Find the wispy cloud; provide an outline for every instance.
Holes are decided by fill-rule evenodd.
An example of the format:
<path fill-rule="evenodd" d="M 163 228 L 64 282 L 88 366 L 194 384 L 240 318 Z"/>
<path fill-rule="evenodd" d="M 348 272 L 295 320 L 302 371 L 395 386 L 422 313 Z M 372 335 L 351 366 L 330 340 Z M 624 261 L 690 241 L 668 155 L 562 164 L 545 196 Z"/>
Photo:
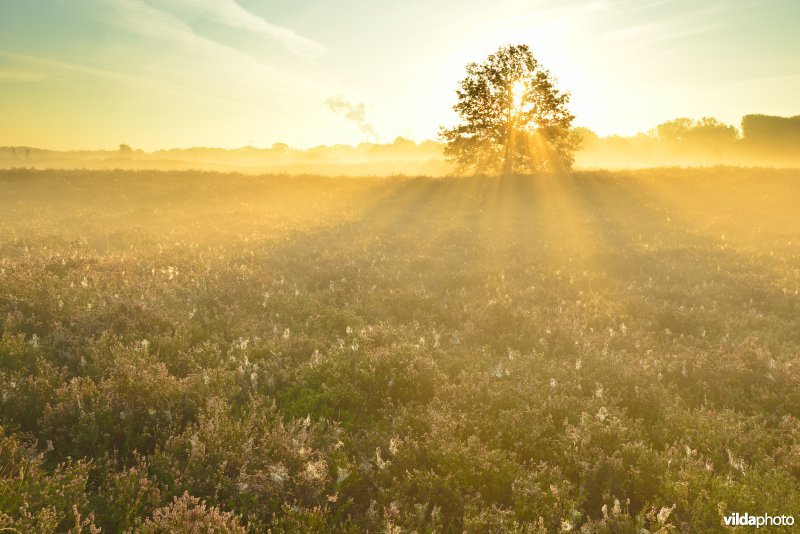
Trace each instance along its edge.
<path fill-rule="evenodd" d="M 633 43 L 638 45 L 663 42 L 672 41 L 703 34 L 713 31 L 721 27 L 721 24 L 716 23 L 686 27 L 671 30 L 667 30 L 663 24 L 657 23 L 645 24 L 624 28 L 610 32 L 605 35 L 606 38 L 613 41 L 624 41 L 628 43 Z"/>
<path fill-rule="evenodd" d="M 314 58 L 326 54 L 326 48 L 321 44 L 300 35 L 290 29 L 271 23 L 239 5 L 235 0 L 166 0 L 176 5 L 191 9 L 194 14 L 199 13 L 203 16 L 215 21 L 232 27 L 244 29 L 265 35 L 282 45 L 297 55 L 307 58 Z"/>
<path fill-rule="evenodd" d="M 326 104 L 329 109 L 335 113 L 343 114 L 346 119 L 354 123 L 364 133 L 377 140 L 377 135 L 373 127 L 366 119 L 366 105 L 362 102 L 353 102 L 340 95 L 326 99 Z"/>
<path fill-rule="evenodd" d="M 750 84 L 759 85 L 786 84 L 797 84 L 800 80 L 800 74 L 790 74 L 786 75 L 781 75 L 757 77 L 748 78 L 737 80 L 731 83 L 738 85 L 745 85 Z"/>
<path fill-rule="evenodd" d="M 711 3 L 698 7 L 694 4 L 684 4 L 682 10 L 677 6 L 671 8 L 668 13 L 652 13 L 645 18 L 646 22 L 619 27 L 611 31 L 605 33 L 604 38 L 613 42 L 624 42 L 628 45 L 643 45 L 683 40 L 687 38 L 708 33 L 724 27 L 726 23 L 725 15 L 729 9 L 724 4 L 716 3 Z M 658 0 L 648 3 L 628 6 L 628 12 L 658 7 L 675 2 L 662 2 Z"/>
<path fill-rule="evenodd" d="M 202 77 L 226 84 L 250 85 L 292 92 L 301 90 L 315 93 L 318 89 L 317 84 L 311 80 L 274 68 L 259 61 L 244 52 L 197 33 L 184 21 L 172 14 L 140 1 L 130 0 L 100 0 L 114 10 L 108 22 L 155 42 L 164 42 L 173 44 L 182 50 L 186 63 L 172 75 L 181 75 L 181 70 L 189 77 Z M 206 3 L 210 0 L 199 0 Z M 174 0 L 184 2 L 188 0 Z"/>
<path fill-rule="evenodd" d="M 47 78 L 45 74 L 37 72 L 9 69 L 0 69 L 0 82 L 24 82 L 41 81 Z"/>
<path fill-rule="evenodd" d="M 113 70 L 92 67 L 33 55 L 16 53 L 12 52 L 0 51 L 0 55 L 16 62 L 20 63 L 48 68 L 53 68 L 81 73 L 112 80 L 124 82 L 141 81 L 140 77 Z M 46 77 L 41 73 L 30 73 L 31 76 Z"/>
<path fill-rule="evenodd" d="M 4 74 L 8 74 L 9 81 L 31 81 L 59 79 L 60 75 L 54 72 L 72 72 L 140 88 L 147 91 L 170 95 L 183 98 L 191 97 L 220 102 L 224 102 L 236 104 L 233 100 L 193 91 L 187 91 L 186 87 L 165 81 L 157 77 L 139 75 L 121 71 L 32 55 L 0 51 L 0 57 L 4 57 L 32 69 L 40 68 L 47 69 L 50 74 L 34 71 L 0 70 L 0 81 L 4 81 Z"/>

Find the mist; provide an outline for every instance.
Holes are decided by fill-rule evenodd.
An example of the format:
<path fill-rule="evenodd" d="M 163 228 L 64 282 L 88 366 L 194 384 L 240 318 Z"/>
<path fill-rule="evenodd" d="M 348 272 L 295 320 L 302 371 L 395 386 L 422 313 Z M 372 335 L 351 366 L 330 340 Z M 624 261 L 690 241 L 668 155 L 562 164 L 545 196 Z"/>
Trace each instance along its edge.
<path fill-rule="evenodd" d="M 444 158 L 444 144 L 434 140 L 416 142 L 399 136 L 391 143 L 364 142 L 358 145 L 323 145 L 307 149 L 297 149 L 283 143 L 276 143 L 267 148 L 249 147 L 230 149 L 196 147 L 143 151 L 124 144 L 110 150 L 59 151 L 28 147 L 0 147 L 0 168 L 23 168 L 197 170 L 237 172 L 250 174 L 273 173 L 359 176 L 395 174 L 441 176 L 452 174 L 457 170 Z M 660 124 L 648 131 L 631 136 L 616 135 L 601 137 L 588 128 L 578 127 L 574 131 L 580 138 L 580 147 L 576 154 L 576 168 L 641 168 L 665 166 L 696 166 L 735 165 L 773 167 L 788 167 L 800 165 L 800 116 L 786 117 L 753 114 L 744 116 L 739 128 L 708 117 L 698 119 L 680 118 Z M 374 136 L 374 131 L 366 120 L 364 105 L 337 98 L 328 101 L 328 106 L 366 133 Z"/>

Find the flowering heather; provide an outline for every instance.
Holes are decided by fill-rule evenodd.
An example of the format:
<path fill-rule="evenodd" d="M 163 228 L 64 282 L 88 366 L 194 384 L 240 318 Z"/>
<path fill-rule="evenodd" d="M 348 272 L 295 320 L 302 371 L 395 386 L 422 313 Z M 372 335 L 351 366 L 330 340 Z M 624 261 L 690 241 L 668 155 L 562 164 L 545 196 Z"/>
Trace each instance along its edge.
<path fill-rule="evenodd" d="M 0 530 L 11 532 L 521 532 L 718 532 L 732 514 L 800 516 L 800 171 L 729 168 L 579 173 L 568 177 L 454 178 L 342 178 L 226 175 L 194 172 L 10 171 L 0 173 Z"/>

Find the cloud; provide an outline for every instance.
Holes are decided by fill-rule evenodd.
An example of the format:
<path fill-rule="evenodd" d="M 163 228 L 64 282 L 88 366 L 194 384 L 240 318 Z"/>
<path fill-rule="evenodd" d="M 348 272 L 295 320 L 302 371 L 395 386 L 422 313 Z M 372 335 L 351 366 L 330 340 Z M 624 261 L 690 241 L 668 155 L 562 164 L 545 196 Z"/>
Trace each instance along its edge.
<path fill-rule="evenodd" d="M 137 75 L 117 70 L 101 68 L 43 57 L 0 51 L 0 57 L 4 57 L 27 66 L 44 67 L 49 71 L 55 70 L 73 72 L 140 88 L 146 91 L 152 91 L 185 99 L 189 96 L 219 102 L 236 103 L 235 101 L 218 97 L 212 95 L 193 92 L 187 92 L 186 88 L 157 78 Z M 26 72 L 19 75 L 19 71 L 6 71 L 0 70 L 0 81 L 33 81 L 57 79 L 57 76 L 36 72 Z M 9 73 L 8 77 L 4 76 Z"/>
<path fill-rule="evenodd" d="M 47 79 L 46 75 L 40 72 L 35 72 L 18 70 L 4 69 L 0 69 L 0 82 L 29 82 L 42 81 Z"/>
<path fill-rule="evenodd" d="M 693 36 L 704 34 L 718 29 L 722 26 L 716 23 L 703 25 L 691 26 L 687 26 L 670 31 L 665 28 L 663 24 L 657 23 L 627 27 L 607 33 L 605 37 L 610 40 L 640 45 L 657 43 L 680 40 Z"/>
<path fill-rule="evenodd" d="M 671 8 L 669 13 L 663 13 L 658 16 L 654 14 L 648 18 L 646 22 L 616 28 L 604 34 L 603 38 L 611 42 L 623 43 L 627 46 L 633 46 L 685 41 L 688 38 L 712 32 L 724 27 L 726 13 L 730 11 L 729 7 L 714 3 L 700 7 L 690 6 L 685 9 Z M 655 7 L 662 5 L 658 2 L 653 2 L 648 6 Z M 640 9 L 646 8 L 649 4 L 639 4 Z"/>
<path fill-rule="evenodd" d="M 358 103 L 352 102 L 340 95 L 326 99 L 326 106 L 335 113 L 343 114 L 346 119 L 356 124 L 361 131 L 377 140 L 377 135 L 372 125 L 367 122 L 366 117 L 366 108 L 363 102 Z"/>
<path fill-rule="evenodd" d="M 324 46 L 308 38 L 301 36 L 289 29 L 271 23 L 239 5 L 235 0 L 167 0 L 172 3 L 189 9 L 195 14 L 199 12 L 204 16 L 214 21 L 236 28 L 244 29 L 267 36 L 299 56 L 310 59 L 324 55 L 327 51 Z"/>
<path fill-rule="evenodd" d="M 115 16 L 111 17 L 109 21 L 125 29 L 156 41 L 166 41 L 193 47 L 196 51 L 205 54 L 210 51 L 215 52 L 214 56 L 245 56 L 238 51 L 195 33 L 191 27 L 176 16 L 141 1 L 129 0 L 100 0 L 105 4 L 113 8 Z"/>
<path fill-rule="evenodd" d="M 284 92 L 295 93 L 299 90 L 316 93 L 318 84 L 302 77 L 266 65 L 240 50 L 226 45 L 195 32 L 193 28 L 175 15 L 152 6 L 142 1 L 126 0 L 100 0 L 112 8 L 114 14 L 106 21 L 153 41 L 177 45 L 183 53 L 175 65 L 176 69 L 170 73 L 172 77 L 201 78 L 222 83 L 226 86 L 235 85 L 277 89 Z M 190 0 L 170 0 L 174 2 L 187 2 Z M 198 0 L 204 3 L 210 0 Z"/>

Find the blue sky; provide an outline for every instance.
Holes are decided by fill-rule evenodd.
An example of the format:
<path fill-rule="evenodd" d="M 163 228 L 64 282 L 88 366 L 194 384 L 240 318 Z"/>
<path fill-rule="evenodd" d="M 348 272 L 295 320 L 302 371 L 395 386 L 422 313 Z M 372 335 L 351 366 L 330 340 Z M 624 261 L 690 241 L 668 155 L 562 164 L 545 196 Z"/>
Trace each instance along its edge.
<path fill-rule="evenodd" d="M 711 115 L 736 125 L 745 113 L 800 114 L 800 42 L 796 29 L 800 20 L 800 2 L 789 0 L 711 2 L 676 0 L 515 1 L 383 1 L 132 0 L 2 0 L 0 12 L 0 143 L 58 148 L 111 148 L 122 142 L 148 149 L 176 146 L 243 146 L 252 139 L 259 147 L 280 141 L 299 146 L 359 142 L 376 138 L 387 142 L 400 134 L 418 140 L 434 137 L 439 125 L 452 121 L 453 91 L 467 61 L 480 60 L 502 44 L 524 42 L 555 75 L 563 89 L 571 91 L 576 122 L 604 134 L 637 132 L 674 117 Z M 332 98 L 351 103 L 362 124 L 325 104 Z"/>

